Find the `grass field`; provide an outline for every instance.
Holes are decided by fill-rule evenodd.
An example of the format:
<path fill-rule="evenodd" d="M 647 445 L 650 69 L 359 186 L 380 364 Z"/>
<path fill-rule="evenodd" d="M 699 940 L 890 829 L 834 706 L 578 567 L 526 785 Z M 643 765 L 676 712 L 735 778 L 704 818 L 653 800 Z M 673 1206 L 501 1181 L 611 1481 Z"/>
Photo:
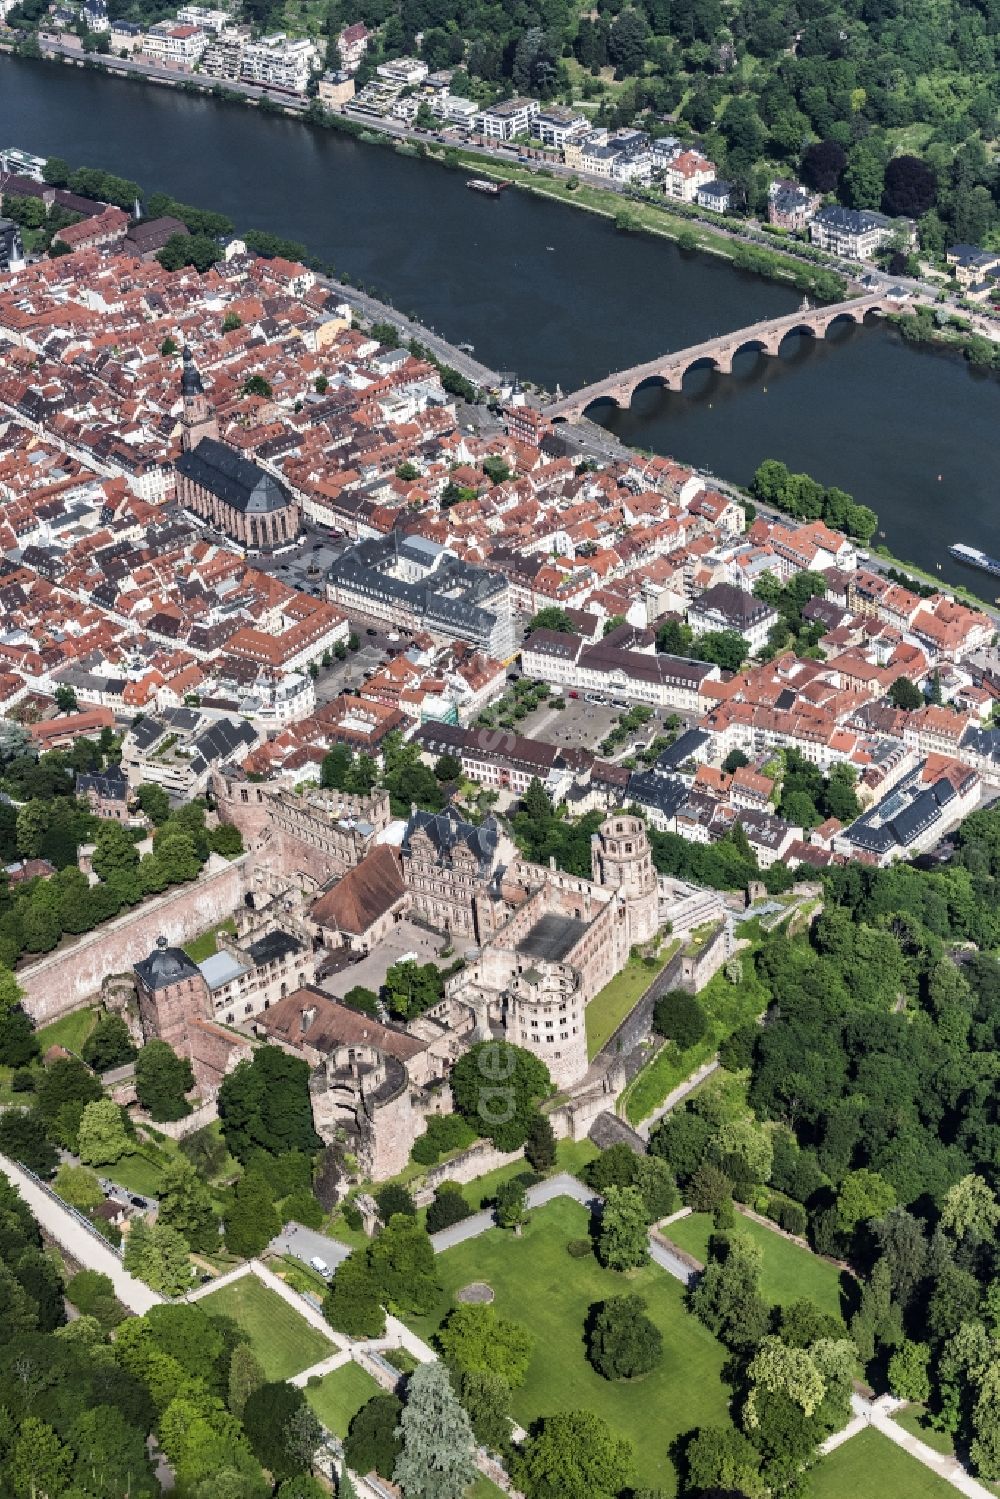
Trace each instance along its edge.
<path fill-rule="evenodd" d="M 630 956 L 625 966 L 591 1001 L 586 1009 L 586 1027 L 589 1059 L 593 1059 L 604 1046 L 676 950 L 679 944 L 675 941 L 667 945 L 657 957 L 655 964 L 648 964 L 642 957 Z"/>
<path fill-rule="evenodd" d="M 51 1046 L 58 1045 L 71 1052 L 78 1053 L 88 1038 L 95 1025 L 97 1017 L 97 1010 L 90 1007 L 73 1011 L 39 1030 L 37 1034 L 42 1054 Z"/>
<path fill-rule="evenodd" d="M 453 1304 L 454 1292 L 472 1280 L 483 1279 L 494 1288 L 496 1310 L 530 1328 L 537 1340 L 525 1383 L 513 1396 L 514 1417 L 525 1426 L 539 1415 L 581 1409 L 597 1411 L 633 1446 L 636 1462 L 635 1483 L 660 1489 L 666 1497 L 676 1493 L 676 1473 L 667 1452 L 674 1437 L 698 1425 L 727 1422 L 727 1391 L 720 1378 L 726 1352 L 683 1306 L 683 1287 L 655 1265 L 625 1277 L 602 1268 L 594 1258 L 572 1259 L 566 1251 L 567 1241 L 587 1235 L 588 1212 L 573 1201 L 560 1199 L 531 1214 L 521 1239 L 497 1229 L 442 1254 L 436 1263 L 447 1295 L 435 1316 L 411 1320 L 418 1334 L 430 1339 Z M 643 1381 L 618 1384 L 606 1382 L 592 1370 L 584 1354 L 584 1323 L 593 1302 L 626 1292 L 641 1294 L 664 1337 L 663 1364 Z"/>
<path fill-rule="evenodd" d="M 697 996 L 707 1012 L 709 1024 L 705 1039 L 680 1053 L 673 1042 L 666 1042 L 633 1080 L 622 1096 L 628 1121 L 635 1125 L 649 1116 L 666 1098 L 671 1091 L 713 1056 L 721 1042 L 742 1025 L 752 1020 L 765 1009 L 769 998 L 768 992 L 757 980 L 749 954 L 742 955 L 744 975 L 742 981 L 734 986 L 720 971 Z"/>
<path fill-rule="evenodd" d="M 218 952 L 217 931 L 222 930 L 231 934 L 235 934 L 235 921 L 233 917 L 228 917 L 201 934 L 183 946 L 183 950 L 193 962 L 199 963 Z"/>
<path fill-rule="evenodd" d="M 897 1499 L 954 1499 L 954 1488 L 875 1431 L 868 1429 L 851 1438 L 824 1459 L 811 1471 L 808 1481 L 808 1499 Z"/>
<path fill-rule="evenodd" d="M 244 1331 L 269 1380 L 284 1380 L 318 1362 L 335 1351 L 333 1344 L 295 1312 L 277 1293 L 262 1284 L 254 1274 L 248 1274 L 205 1297 L 200 1304 L 209 1313 L 229 1317 Z"/>
<path fill-rule="evenodd" d="M 355 1413 L 375 1395 L 381 1392 L 380 1385 L 356 1363 L 352 1361 L 323 1376 L 319 1383 L 306 1389 L 307 1399 L 323 1425 L 342 1439 L 346 1436 L 348 1426 Z"/>
<path fill-rule="evenodd" d="M 737 1215 L 736 1229 L 760 1247 L 763 1256 L 761 1282 L 763 1293 L 773 1303 L 786 1305 L 797 1299 L 809 1297 L 825 1311 L 835 1315 L 841 1315 L 840 1272 L 833 1265 L 754 1221 Z M 666 1231 L 668 1237 L 703 1263 L 707 1257 L 707 1245 L 712 1229 L 711 1215 L 693 1214 L 671 1224 Z"/>
<path fill-rule="evenodd" d="M 918 1405 L 910 1405 L 896 1412 L 893 1417 L 897 1424 L 937 1452 L 950 1456 L 954 1455 L 954 1443 L 950 1433 L 937 1430 L 925 1422 L 925 1407 Z"/>

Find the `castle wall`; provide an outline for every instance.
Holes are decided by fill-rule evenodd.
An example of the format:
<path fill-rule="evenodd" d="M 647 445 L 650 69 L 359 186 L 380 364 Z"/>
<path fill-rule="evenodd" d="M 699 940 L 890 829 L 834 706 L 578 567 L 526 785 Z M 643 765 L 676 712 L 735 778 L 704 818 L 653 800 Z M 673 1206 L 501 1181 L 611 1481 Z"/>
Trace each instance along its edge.
<path fill-rule="evenodd" d="M 99 994 L 106 975 L 124 972 L 149 955 L 159 935 L 166 936 L 170 945 L 181 945 L 227 917 L 241 904 L 252 883 L 253 857 L 245 854 L 223 868 L 199 877 L 196 882 L 170 890 L 17 972 L 18 981 L 25 992 L 24 1007 L 39 1026 L 45 1025 Z"/>

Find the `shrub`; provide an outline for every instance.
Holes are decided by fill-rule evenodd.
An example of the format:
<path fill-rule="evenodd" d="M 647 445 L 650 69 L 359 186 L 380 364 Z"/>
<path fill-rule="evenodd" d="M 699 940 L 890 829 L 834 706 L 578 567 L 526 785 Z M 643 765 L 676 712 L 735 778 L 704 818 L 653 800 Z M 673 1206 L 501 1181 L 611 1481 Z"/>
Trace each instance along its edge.
<path fill-rule="evenodd" d="M 662 1355 L 662 1334 L 646 1314 L 646 1304 L 640 1296 L 630 1295 L 613 1297 L 591 1309 L 590 1326 L 588 1332 L 588 1357 L 595 1370 L 609 1380 L 633 1379 L 649 1372 L 658 1364 Z"/>
<path fill-rule="evenodd" d="M 412 1161 L 422 1165 L 432 1165 L 437 1163 L 442 1156 L 453 1151 L 467 1148 L 476 1138 L 475 1132 L 460 1115 L 433 1115 L 428 1119 L 426 1132 L 415 1141 L 411 1154 Z"/>
<path fill-rule="evenodd" d="M 374 1193 L 382 1223 L 387 1224 L 392 1217 L 399 1214 L 411 1217 L 416 1217 L 416 1207 L 410 1194 L 405 1187 L 396 1183 L 389 1183 Z"/>
<path fill-rule="evenodd" d="M 566 1248 L 569 1255 L 576 1259 L 582 1259 L 593 1253 L 593 1246 L 590 1239 L 583 1238 L 579 1238 L 568 1241 Z"/>
<path fill-rule="evenodd" d="M 800 1236 L 805 1236 L 807 1225 L 807 1213 L 802 1205 L 780 1194 L 773 1194 L 768 1198 L 767 1215 L 787 1232 Z"/>
<path fill-rule="evenodd" d="M 429 1233 L 435 1233 L 469 1217 L 473 1211 L 465 1199 L 457 1184 L 445 1182 L 437 1189 L 433 1200 L 427 1209 L 426 1224 Z"/>
<path fill-rule="evenodd" d="M 343 1216 L 349 1228 L 356 1232 L 362 1230 L 363 1226 L 363 1216 L 361 1212 L 353 1202 L 346 1202 L 343 1207 Z"/>

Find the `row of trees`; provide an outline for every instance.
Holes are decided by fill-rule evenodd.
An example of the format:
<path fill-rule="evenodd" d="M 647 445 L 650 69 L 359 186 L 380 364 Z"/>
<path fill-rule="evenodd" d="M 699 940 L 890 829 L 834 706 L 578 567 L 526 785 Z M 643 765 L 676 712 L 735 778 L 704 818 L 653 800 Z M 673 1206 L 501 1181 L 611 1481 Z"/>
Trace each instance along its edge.
<path fill-rule="evenodd" d="M 835 487 L 825 488 L 806 474 L 791 474 L 784 463 L 774 460 L 766 460 L 758 466 L 750 485 L 751 492 L 755 498 L 795 518 L 807 521 L 823 520 L 828 526 L 864 543 L 868 543 L 878 528 L 878 517 L 869 507 L 858 504 L 845 492 Z"/>

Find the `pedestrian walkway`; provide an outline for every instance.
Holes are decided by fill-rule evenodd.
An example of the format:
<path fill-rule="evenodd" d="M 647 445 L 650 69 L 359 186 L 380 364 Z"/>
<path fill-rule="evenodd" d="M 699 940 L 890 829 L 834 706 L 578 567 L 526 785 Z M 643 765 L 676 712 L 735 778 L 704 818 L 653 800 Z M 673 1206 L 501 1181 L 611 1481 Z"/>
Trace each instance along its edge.
<path fill-rule="evenodd" d="M 320 1378 L 352 1361 L 352 1352 L 348 1349 L 341 1349 L 325 1359 L 292 1376 L 287 1382 L 295 1387 L 302 1388 L 314 1377 Z"/>
<path fill-rule="evenodd" d="M 42 1229 L 81 1266 L 109 1276 L 118 1300 L 129 1310 L 140 1315 L 164 1301 L 163 1297 L 125 1270 L 118 1255 L 97 1233 L 84 1225 L 76 1215 L 19 1165 L 0 1155 L 0 1169 L 17 1188 Z"/>

